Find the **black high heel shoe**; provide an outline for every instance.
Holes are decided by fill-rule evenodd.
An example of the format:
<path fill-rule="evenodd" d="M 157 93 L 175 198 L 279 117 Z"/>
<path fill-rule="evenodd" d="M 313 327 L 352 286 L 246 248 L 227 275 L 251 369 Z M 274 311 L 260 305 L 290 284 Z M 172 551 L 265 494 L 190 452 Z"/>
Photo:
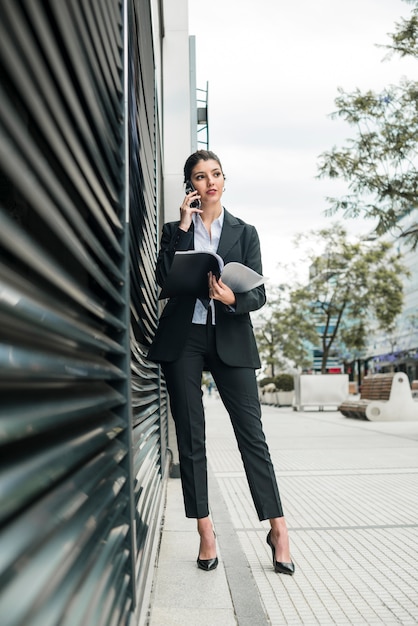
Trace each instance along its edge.
<path fill-rule="evenodd" d="M 204 560 L 199 558 L 197 558 L 197 562 L 198 568 L 199 568 L 205 571 L 210 571 L 216 569 L 218 565 L 218 558 L 216 557 L 213 559 Z"/>
<path fill-rule="evenodd" d="M 275 548 L 271 540 L 271 529 L 266 538 L 266 542 L 270 547 L 272 551 L 272 557 L 273 561 L 274 569 L 276 573 L 281 573 L 291 575 L 293 575 L 295 571 L 295 566 L 293 562 L 288 563 L 276 561 L 275 554 Z"/>
<path fill-rule="evenodd" d="M 198 555 L 197 562 L 198 568 L 199 568 L 205 571 L 211 571 L 216 569 L 218 565 L 218 558 L 216 557 L 212 559 L 200 559 Z M 216 539 L 216 535 L 214 531 L 214 536 Z"/>

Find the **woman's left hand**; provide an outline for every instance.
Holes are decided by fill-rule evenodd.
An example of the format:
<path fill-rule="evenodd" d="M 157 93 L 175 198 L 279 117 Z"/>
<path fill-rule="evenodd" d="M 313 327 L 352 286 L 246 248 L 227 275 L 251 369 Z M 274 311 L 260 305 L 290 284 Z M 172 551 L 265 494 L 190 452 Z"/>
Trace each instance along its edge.
<path fill-rule="evenodd" d="M 227 285 L 222 282 L 221 278 L 217 279 L 210 271 L 208 275 L 209 281 L 209 297 L 214 300 L 217 300 L 221 302 L 226 305 L 233 306 L 236 302 L 235 294 Z"/>

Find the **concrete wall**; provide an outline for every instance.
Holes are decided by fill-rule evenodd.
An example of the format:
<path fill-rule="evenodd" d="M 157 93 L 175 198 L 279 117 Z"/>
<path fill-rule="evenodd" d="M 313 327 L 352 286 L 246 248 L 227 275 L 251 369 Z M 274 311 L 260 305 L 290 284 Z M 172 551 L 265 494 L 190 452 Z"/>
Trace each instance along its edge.
<path fill-rule="evenodd" d="M 163 77 L 163 121 L 164 169 L 165 221 L 178 220 L 180 206 L 184 192 L 183 179 L 183 170 L 184 162 L 191 152 L 193 143 L 191 124 L 192 111 L 191 106 L 191 84 L 190 77 L 188 19 L 188 0 L 164 0 Z"/>

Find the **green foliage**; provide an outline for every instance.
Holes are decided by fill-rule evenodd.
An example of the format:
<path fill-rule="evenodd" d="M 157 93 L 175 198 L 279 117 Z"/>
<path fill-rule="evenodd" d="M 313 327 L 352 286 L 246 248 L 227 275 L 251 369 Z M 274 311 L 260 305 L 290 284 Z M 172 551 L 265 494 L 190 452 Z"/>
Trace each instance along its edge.
<path fill-rule="evenodd" d="M 354 135 L 345 147 L 332 149 L 320 155 L 319 168 L 319 177 L 340 178 L 348 183 L 348 194 L 340 198 L 328 198 L 330 215 L 340 212 L 346 217 L 364 216 L 374 219 L 376 233 L 381 234 L 396 226 L 400 235 L 405 237 L 413 248 L 418 244 L 418 221 L 416 216 L 418 201 L 418 82 L 404 79 L 396 86 L 388 86 L 383 92 L 377 93 L 370 90 L 363 93 L 358 89 L 349 94 L 340 89 L 335 102 L 338 109 L 331 116 L 345 120 L 354 129 Z M 415 0 L 410 19 L 401 21 L 392 35 L 392 44 L 386 47 L 391 53 L 418 58 L 418 4 Z M 412 215 L 412 225 L 402 231 L 399 223 L 406 215 Z"/>
<path fill-rule="evenodd" d="M 414 6 L 409 19 L 401 19 L 399 23 L 396 26 L 395 34 L 394 32 L 391 36 L 392 40 L 392 45 L 386 47 L 390 50 L 397 53 L 402 57 L 407 56 L 413 56 L 418 58 L 418 4 L 417 0 L 404 0 Z"/>
<path fill-rule="evenodd" d="M 277 391 L 290 391 L 294 390 L 294 379 L 292 375 L 287 373 L 283 373 L 273 377 L 266 377 L 260 380 L 258 384 L 262 388 L 269 384 L 274 384 Z"/>
<path fill-rule="evenodd" d="M 313 322 L 307 319 L 288 285 L 281 285 L 272 289 L 268 296 L 268 300 L 259 319 L 259 328 L 256 333 L 256 338 L 259 350 L 265 363 L 268 367 L 273 377 L 277 368 L 284 369 L 293 366 L 303 368 L 312 367 L 312 355 L 309 345 L 309 340 L 315 339 L 316 335 Z"/>
<path fill-rule="evenodd" d="M 329 228 L 307 233 L 299 236 L 299 245 L 304 241 L 309 242 L 311 248 L 307 253 L 311 262 L 309 283 L 280 288 L 281 296 L 272 301 L 264 326 L 256 336 L 265 340 L 259 343 L 260 352 L 267 363 L 279 365 L 286 360 L 291 360 L 298 368 L 309 367 L 313 347 L 323 352 L 322 373 L 325 373 L 328 359 L 336 351 L 341 355 L 364 349 L 373 319 L 384 333 L 392 331 L 397 315 L 402 311 L 403 297 L 402 276 L 409 274 L 388 242 L 349 241 L 345 229 L 338 224 Z"/>
<path fill-rule="evenodd" d="M 258 382 L 258 385 L 262 388 L 267 385 L 270 384 L 274 384 L 275 378 L 273 377 L 265 377 Z"/>
<path fill-rule="evenodd" d="M 372 317 L 375 319 L 380 329 L 387 332 L 392 328 L 396 317 L 402 310 L 403 298 L 403 290 L 402 275 L 407 275 L 407 271 L 402 264 L 398 254 L 393 252 L 391 244 L 383 242 L 348 241 L 345 229 L 337 224 L 331 228 L 308 234 L 309 240 L 313 245 L 310 283 L 298 289 L 300 298 L 304 300 L 310 315 L 316 319 L 317 327 L 321 329 L 319 346 L 323 353 L 322 372 L 325 373 L 327 359 L 331 354 L 331 347 L 338 345 L 341 351 L 360 351 L 364 348 Z M 322 248 L 327 252 L 317 257 L 317 250 Z"/>
<path fill-rule="evenodd" d="M 274 383 L 278 391 L 294 391 L 294 379 L 292 375 L 284 373 L 275 376 Z"/>

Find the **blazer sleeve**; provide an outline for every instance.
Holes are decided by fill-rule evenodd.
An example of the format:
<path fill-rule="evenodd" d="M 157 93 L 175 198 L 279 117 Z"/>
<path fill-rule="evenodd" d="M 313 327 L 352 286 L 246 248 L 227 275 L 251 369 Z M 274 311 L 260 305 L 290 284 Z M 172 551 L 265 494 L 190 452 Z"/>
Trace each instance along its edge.
<path fill-rule="evenodd" d="M 248 313 L 259 309 L 266 303 L 266 294 L 264 284 L 246 293 L 235 293 L 236 301 L 235 307 L 226 310 L 227 314 L 238 315 Z M 258 234 L 254 226 L 246 225 L 244 245 L 243 246 L 243 257 L 241 262 L 245 265 L 251 268 L 262 275 L 262 266 L 260 246 Z"/>
<path fill-rule="evenodd" d="M 158 285 L 161 287 L 163 286 L 170 268 L 176 251 L 182 251 L 189 250 L 193 244 L 193 231 L 190 230 L 186 232 L 178 227 L 179 222 L 170 222 L 163 225 L 159 254 L 158 253 L 156 268 L 156 277 Z"/>

